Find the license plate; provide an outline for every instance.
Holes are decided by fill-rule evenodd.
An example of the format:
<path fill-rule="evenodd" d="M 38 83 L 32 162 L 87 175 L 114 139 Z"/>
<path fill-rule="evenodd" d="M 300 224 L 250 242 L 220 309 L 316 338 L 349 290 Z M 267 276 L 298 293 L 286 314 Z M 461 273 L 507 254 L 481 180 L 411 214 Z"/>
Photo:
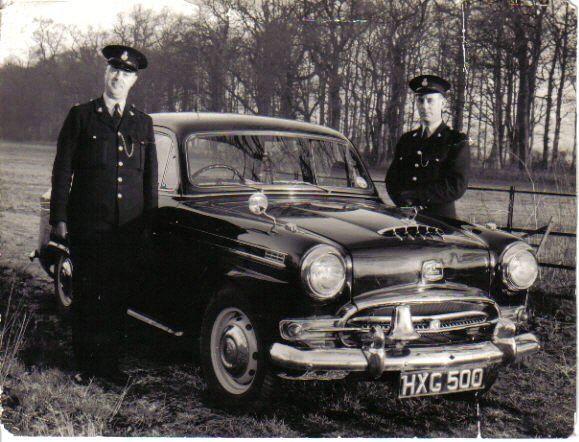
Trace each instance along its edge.
<path fill-rule="evenodd" d="M 466 368 L 443 371 L 421 371 L 401 373 L 400 378 L 399 398 L 404 398 L 431 395 L 434 395 L 477 390 L 484 388 L 485 373 L 483 368 L 478 367 L 476 368 Z"/>

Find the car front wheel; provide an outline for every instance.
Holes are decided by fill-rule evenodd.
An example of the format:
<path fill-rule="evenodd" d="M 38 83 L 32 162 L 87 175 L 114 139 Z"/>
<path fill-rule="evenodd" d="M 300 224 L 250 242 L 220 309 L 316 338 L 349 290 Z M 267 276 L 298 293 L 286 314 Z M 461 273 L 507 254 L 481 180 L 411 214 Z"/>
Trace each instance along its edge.
<path fill-rule="evenodd" d="M 243 297 L 232 292 L 221 292 L 209 303 L 203 319 L 201 333 L 201 357 L 202 367 L 212 398 L 221 404 L 235 407 L 242 406 L 249 408 L 261 408 L 274 389 L 275 378 L 268 368 L 267 351 L 263 344 L 261 332 L 248 301 Z"/>

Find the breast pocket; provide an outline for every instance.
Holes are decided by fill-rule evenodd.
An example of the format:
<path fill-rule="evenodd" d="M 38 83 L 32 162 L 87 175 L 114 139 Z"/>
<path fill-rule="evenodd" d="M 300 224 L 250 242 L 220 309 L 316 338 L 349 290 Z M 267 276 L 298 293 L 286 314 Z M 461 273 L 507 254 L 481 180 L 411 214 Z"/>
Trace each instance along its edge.
<path fill-rule="evenodd" d="M 106 138 L 96 135 L 92 135 L 84 142 L 76 152 L 76 157 L 77 167 L 84 169 L 105 168 L 107 161 L 107 153 L 109 149 L 110 141 L 105 139 Z"/>

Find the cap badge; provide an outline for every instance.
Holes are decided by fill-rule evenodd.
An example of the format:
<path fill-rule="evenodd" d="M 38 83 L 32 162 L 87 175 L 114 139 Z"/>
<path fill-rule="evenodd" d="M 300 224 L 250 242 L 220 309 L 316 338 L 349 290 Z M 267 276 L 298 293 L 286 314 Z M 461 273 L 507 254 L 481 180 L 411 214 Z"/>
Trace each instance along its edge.
<path fill-rule="evenodd" d="M 427 87 L 428 85 L 428 81 L 425 77 L 421 83 L 423 87 Z"/>
<path fill-rule="evenodd" d="M 126 51 L 124 51 L 121 56 L 121 58 L 123 61 L 127 61 L 128 59 L 128 52 Z"/>

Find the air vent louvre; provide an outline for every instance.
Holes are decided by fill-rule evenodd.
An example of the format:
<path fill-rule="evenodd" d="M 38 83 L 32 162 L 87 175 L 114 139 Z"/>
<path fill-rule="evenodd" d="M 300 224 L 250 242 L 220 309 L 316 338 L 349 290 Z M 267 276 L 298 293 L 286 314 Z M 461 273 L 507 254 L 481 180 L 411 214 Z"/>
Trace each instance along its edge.
<path fill-rule="evenodd" d="M 397 238 L 402 241 L 406 239 L 414 240 L 419 239 L 433 239 L 438 238 L 444 240 L 444 232 L 439 228 L 423 225 L 413 224 L 411 225 L 391 228 L 381 229 L 377 233 L 385 237 Z"/>

